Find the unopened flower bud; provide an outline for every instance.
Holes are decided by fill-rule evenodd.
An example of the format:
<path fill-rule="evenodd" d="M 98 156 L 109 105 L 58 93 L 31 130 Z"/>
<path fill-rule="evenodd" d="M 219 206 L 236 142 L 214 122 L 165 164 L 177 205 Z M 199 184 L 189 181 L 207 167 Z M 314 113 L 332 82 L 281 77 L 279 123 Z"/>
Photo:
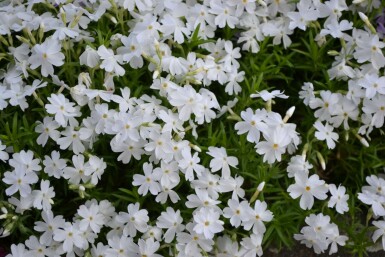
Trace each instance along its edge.
<path fill-rule="evenodd" d="M 324 171 L 326 168 L 326 164 L 324 159 L 321 153 L 319 152 L 316 153 L 316 154 L 319 162 L 321 166 L 321 167 Z"/>
<path fill-rule="evenodd" d="M 339 52 L 335 50 L 331 50 L 327 52 L 328 55 L 333 56 L 338 56 L 339 54 Z"/>
<path fill-rule="evenodd" d="M 21 36 L 16 35 L 16 38 L 23 43 L 25 43 L 29 45 L 29 46 L 33 46 L 29 40 Z M 3 40 L 5 41 L 5 42 L 4 42 L 1 40 L 2 38 L 0 35 L 0 41 L 5 44 L 5 43 L 6 42 L 7 44 L 9 43 L 7 42 L 6 41 L 7 40 Z"/>
<path fill-rule="evenodd" d="M 306 160 L 306 157 L 309 145 L 307 142 L 304 146 L 302 153 L 302 156 L 303 160 Z"/>
<path fill-rule="evenodd" d="M 154 80 L 157 79 L 160 73 L 158 70 L 155 70 L 153 74 L 153 78 Z"/>
<path fill-rule="evenodd" d="M 5 38 L 4 37 L 0 35 L 0 42 L 7 46 L 9 46 L 9 44 Z"/>
<path fill-rule="evenodd" d="M 80 198 L 84 198 L 85 196 L 85 187 L 82 185 L 79 186 L 79 191 L 78 191 Z"/>
<path fill-rule="evenodd" d="M 258 191 L 262 191 L 263 190 L 265 185 L 265 181 L 264 181 L 260 183 L 257 188 Z"/>
<path fill-rule="evenodd" d="M 286 123 L 290 117 L 292 117 L 293 114 L 295 110 L 295 106 L 292 106 L 292 107 L 287 110 L 289 111 L 287 111 L 285 116 L 283 120 L 283 123 Z"/>
<path fill-rule="evenodd" d="M 118 22 L 115 17 L 111 16 L 110 19 L 114 24 L 117 24 Z"/>
<path fill-rule="evenodd" d="M 362 145 L 366 146 L 364 147 L 369 147 L 369 145 L 368 141 L 364 138 L 357 134 L 356 135 L 357 139 L 358 138 Z"/>
<path fill-rule="evenodd" d="M 190 143 L 189 146 L 193 149 L 198 152 L 201 152 L 201 149 L 196 145 Z"/>
<path fill-rule="evenodd" d="M 368 18 L 364 13 L 360 12 L 359 13 L 360 18 L 364 21 L 365 24 L 370 30 L 373 34 L 377 34 L 377 32 L 373 25 L 370 22 Z"/>
<path fill-rule="evenodd" d="M 292 106 L 291 109 L 290 107 L 286 113 L 287 116 L 289 116 L 289 118 L 292 117 L 293 114 L 295 110 L 295 106 Z"/>
<path fill-rule="evenodd" d="M 66 12 L 62 9 L 64 8 L 60 8 L 60 16 L 64 24 L 67 24 L 66 16 Z"/>
<path fill-rule="evenodd" d="M 257 1 L 261 6 L 265 7 L 268 5 L 262 0 L 257 0 Z"/>
<path fill-rule="evenodd" d="M 45 106 L 43 102 L 34 90 L 32 94 L 33 95 L 35 99 L 38 103 L 40 105 L 43 107 Z"/>
<path fill-rule="evenodd" d="M 69 187 L 69 189 L 73 190 L 77 190 L 78 189 L 78 185 L 72 184 L 70 184 Z"/>
<path fill-rule="evenodd" d="M 107 13 L 105 14 L 104 14 L 107 18 L 111 20 L 115 25 L 118 23 L 117 19 L 115 17 L 108 13 Z"/>
<path fill-rule="evenodd" d="M 44 37 L 45 27 L 44 23 L 42 22 L 41 21 L 39 28 L 38 34 L 40 42 L 42 41 Z"/>
<path fill-rule="evenodd" d="M 77 25 L 81 18 L 83 14 L 83 11 L 80 10 L 77 14 L 75 18 L 73 20 L 70 25 L 70 28 L 73 28 Z"/>
<path fill-rule="evenodd" d="M 250 203 L 251 203 L 255 201 L 258 198 L 260 191 L 261 193 L 265 185 L 265 182 L 264 181 L 262 182 L 258 185 L 256 190 L 252 197 L 251 196 Z"/>
<path fill-rule="evenodd" d="M 272 108 L 272 100 L 270 99 L 266 102 L 265 107 L 265 108 L 267 112 L 271 112 Z"/>
<path fill-rule="evenodd" d="M 5 207 L 1 207 L 1 211 L 6 214 L 8 213 L 8 211 Z"/>
<path fill-rule="evenodd" d="M 190 83 L 197 85 L 202 85 L 202 82 L 200 80 L 194 79 L 190 81 L 192 82 Z"/>
<path fill-rule="evenodd" d="M 9 230 L 6 228 L 5 228 L 2 233 L 0 237 L 6 237 L 10 235 L 10 230 Z"/>

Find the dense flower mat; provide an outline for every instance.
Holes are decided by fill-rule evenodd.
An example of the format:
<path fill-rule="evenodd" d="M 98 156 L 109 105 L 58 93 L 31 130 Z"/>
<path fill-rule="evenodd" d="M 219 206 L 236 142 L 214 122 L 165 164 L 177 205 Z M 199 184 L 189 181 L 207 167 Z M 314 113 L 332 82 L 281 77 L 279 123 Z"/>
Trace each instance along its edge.
<path fill-rule="evenodd" d="M 341 246 L 349 253 L 362 256 L 368 251 L 376 251 L 385 249 L 385 184 L 384 175 L 385 59 L 384 54 L 385 14 L 380 0 L 165 0 L 5 0 L 0 3 L 0 241 L 11 256 L 137 256 L 148 257 L 171 256 L 194 256 L 247 257 L 262 256 L 264 248 L 290 246 L 296 240 L 319 253 L 336 253 Z"/>

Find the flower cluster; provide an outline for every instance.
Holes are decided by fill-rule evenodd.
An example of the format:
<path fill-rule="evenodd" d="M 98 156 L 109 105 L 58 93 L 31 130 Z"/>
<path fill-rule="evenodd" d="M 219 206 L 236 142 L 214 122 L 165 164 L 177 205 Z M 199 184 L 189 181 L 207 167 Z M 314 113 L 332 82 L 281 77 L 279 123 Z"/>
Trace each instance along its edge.
<path fill-rule="evenodd" d="M 369 147 L 370 135 L 377 133 L 384 126 L 385 110 L 384 43 L 365 13 L 371 14 L 380 8 L 380 0 L 356 1 L 348 5 L 345 0 L 315 1 L 234 0 L 192 1 L 165 0 L 19 1 L 7 0 L 0 4 L 0 177 L 4 193 L 0 199 L 1 237 L 22 235 L 10 248 L 10 256 L 180 256 L 237 256 L 248 257 L 263 256 L 262 244 L 275 232 L 275 211 L 282 212 L 268 195 L 278 193 L 270 183 L 275 175 L 263 174 L 288 161 L 287 171 L 275 177 L 295 178 L 294 184 L 286 185 L 279 195 L 288 201 L 299 198 L 300 209 L 309 210 L 316 206 L 315 199 L 326 200 L 330 194 L 327 206 L 342 215 L 349 210 L 348 200 L 352 198 L 345 186 L 325 182 L 327 176 L 317 171 L 316 158 L 324 171 L 327 167 L 322 153 L 338 148 L 341 133 L 352 133 L 365 147 Z M 329 81 L 324 84 L 300 76 L 300 91 L 272 89 L 269 74 L 277 81 L 290 81 L 280 70 L 283 64 L 295 69 L 291 61 L 280 56 L 284 50 L 300 45 L 298 38 L 305 32 L 311 35 L 313 49 L 327 49 L 330 42 L 341 49 L 327 52 L 335 58 L 325 75 Z M 306 226 L 294 238 L 317 252 L 337 253 L 337 245 L 345 246 L 348 237 L 340 234 L 335 215 L 318 214 L 305 217 Z M 373 175 L 366 179 L 370 186 L 363 187 L 358 199 L 372 207 L 375 216 L 385 216 L 384 201 L 385 181 Z M 309 132 L 300 133 L 304 126 L 295 114 L 298 97 L 312 114 Z M 384 221 L 373 221 L 377 228 L 372 237 L 375 242 L 381 235 L 385 243 Z M 258 67 L 252 61 L 268 49 L 277 49 Z M 348 17 L 360 17 L 364 24 L 353 24 Z M 346 86 L 339 91 L 326 83 L 339 83 Z M 302 155 L 295 154 L 304 142 Z M 287 110 L 280 105 L 292 101 Z M 316 59 L 311 52 L 304 55 Z M 256 69 L 259 75 L 250 78 Z M 295 48 L 294 53 L 305 53 Z M 274 64 L 273 55 L 280 64 Z"/>

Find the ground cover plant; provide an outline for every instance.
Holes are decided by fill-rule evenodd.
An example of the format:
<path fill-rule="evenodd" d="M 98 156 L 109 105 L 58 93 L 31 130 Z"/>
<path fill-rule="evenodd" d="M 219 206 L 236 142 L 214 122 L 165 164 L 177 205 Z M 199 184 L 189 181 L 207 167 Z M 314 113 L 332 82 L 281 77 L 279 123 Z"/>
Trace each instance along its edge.
<path fill-rule="evenodd" d="M 385 17 L 384 4 L 377 0 L 302 0 L 298 1 L 280 0 L 187 0 L 35 0 L 25 1 L 8 0 L 0 2 L 0 242 L 10 256 L 222 256 L 261 256 L 267 247 L 290 247 L 297 241 L 319 253 L 335 253 L 341 250 L 359 256 L 385 249 L 385 178 L 384 174 L 385 60 L 384 53 Z"/>

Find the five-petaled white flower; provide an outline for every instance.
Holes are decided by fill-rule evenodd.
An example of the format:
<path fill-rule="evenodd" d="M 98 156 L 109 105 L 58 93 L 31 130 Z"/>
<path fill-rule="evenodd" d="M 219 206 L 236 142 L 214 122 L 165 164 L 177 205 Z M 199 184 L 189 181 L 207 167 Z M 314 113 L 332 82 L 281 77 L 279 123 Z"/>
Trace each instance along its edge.
<path fill-rule="evenodd" d="M 41 66 L 41 73 L 45 78 L 49 75 L 54 75 L 54 70 L 53 66 L 62 66 L 64 63 L 64 58 L 65 58 L 64 54 L 60 52 L 61 48 L 61 45 L 58 40 L 52 39 L 51 38 L 46 40 L 41 44 L 36 44 L 32 49 L 32 54 L 28 60 L 31 69 L 35 69 Z"/>
<path fill-rule="evenodd" d="M 196 233 L 204 235 L 206 239 L 212 239 L 216 233 L 217 233 L 221 232 L 224 228 L 223 226 L 224 222 L 220 220 L 219 219 L 220 215 L 221 214 L 211 208 L 204 207 L 194 214 L 194 220 L 196 224 L 193 229 Z"/>
<path fill-rule="evenodd" d="M 300 203 L 300 207 L 305 210 L 307 209 L 311 209 L 314 203 L 314 196 L 318 199 L 323 200 L 327 198 L 328 189 L 325 184 L 325 181 L 319 179 L 317 173 L 309 177 L 306 173 L 296 173 L 295 178 L 296 184 L 290 185 L 287 190 L 292 198 L 296 199 L 301 196 Z"/>

